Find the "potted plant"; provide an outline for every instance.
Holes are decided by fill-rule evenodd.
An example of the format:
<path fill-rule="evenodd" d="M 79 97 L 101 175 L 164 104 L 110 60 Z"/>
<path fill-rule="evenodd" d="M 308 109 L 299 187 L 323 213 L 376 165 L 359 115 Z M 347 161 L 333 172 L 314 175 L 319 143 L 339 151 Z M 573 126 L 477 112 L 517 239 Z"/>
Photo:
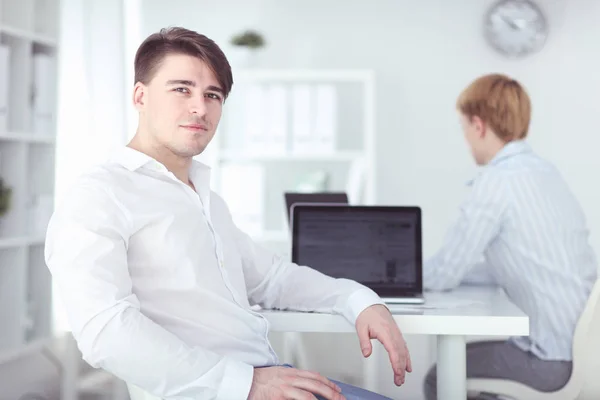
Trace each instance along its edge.
<path fill-rule="evenodd" d="M 265 41 L 261 34 L 253 30 L 247 30 L 243 32 L 233 36 L 231 43 L 235 46 L 239 46 L 246 47 L 252 49 L 258 49 L 265 46 Z"/>
<path fill-rule="evenodd" d="M 228 57 L 233 68 L 246 68 L 255 64 L 256 53 L 267 44 L 264 38 L 261 34 L 254 30 L 249 29 L 234 35 L 231 39 L 230 43 L 233 47 Z"/>
<path fill-rule="evenodd" d="M 4 181 L 1 177 L 0 180 L 0 217 L 5 215 L 8 210 L 9 210 L 11 201 L 12 190 L 10 187 L 6 186 Z"/>

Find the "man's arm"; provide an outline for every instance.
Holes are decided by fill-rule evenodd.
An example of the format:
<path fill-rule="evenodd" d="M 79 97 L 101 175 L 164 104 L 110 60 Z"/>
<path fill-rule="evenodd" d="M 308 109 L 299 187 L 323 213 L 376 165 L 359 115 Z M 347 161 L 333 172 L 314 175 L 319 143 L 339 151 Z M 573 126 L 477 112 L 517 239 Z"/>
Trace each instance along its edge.
<path fill-rule="evenodd" d="M 80 186 L 73 191 L 53 216 L 48 228 L 45 252 L 47 264 L 59 289 L 73 333 L 85 360 L 93 366 L 107 370 L 120 378 L 162 398 L 196 398 L 233 400 L 246 399 L 252 385 L 253 367 L 226 357 L 222 357 L 203 348 L 188 346 L 177 337 L 152 321 L 140 312 L 140 304 L 132 289 L 132 282 L 128 271 L 127 254 L 130 221 L 107 191 L 101 189 L 96 184 L 86 187 Z"/>
<path fill-rule="evenodd" d="M 386 305 L 375 292 L 353 281 L 345 279 L 335 279 L 310 268 L 285 261 L 252 241 L 248 236 L 238 230 L 237 233 L 239 245 L 244 257 L 243 264 L 250 301 L 265 308 L 289 309 L 304 311 L 331 312 L 343 315 L 356 328 L 363 356 L 368 358 L 372 351 L 371 339 L 376 339 L 381 342 L 388 353 L 394 374 L 394 382 L 399 386 L 405 382 L 405 371 L 412 372 L 412 366 L 409 352 L 402 334 Z"/>
<path fill-rule="evenodd" d="M 409 352 L 401 332 L 385 304 L 374 291 L 354 281 L 346 279 L 334 279 L 306 266 L 302 266 L 286 261 L 265 248 L 257 244 L 247 235 L 237 228 L 230 216 L 230 226 L 233 230 L 242 259 L 246 285 L 250 302 L 268 309 L 287 309 L 303 311 L 331 312 L 343 315 L 356 328 L 363 356 L 368 358 L 372 352 L 371 339 L 376 339 L 381 342 L 388 353 L 394 374 L 394 380 L 397 385 L 403 384 L 405 379 L 405 371 L 412 372 L 412 367 Z M 224 207 L 228 215 L 227 207 L 221 198 L 216 196 L 220 207 Z"/>
<path fill-rule="evenodd" d="M 334 279 L 306 266 L 300 266 L 285 260 L 281 257 L 255 242 L 237 227 L 231 217 L 228 207 L 221 197 L 214 193 L 213 200 L 213 206 L 217 207 L 220 213 L 227 216 L 227 221 L 224 221 L 233 232 L 242 260 L 246 286 L 250 303 L 259 305 L 266 309 L 283 309 L 335 313 L 342 315 L 354 325 L 359 314 L 368 307 L 377 304 L 384 304 L 377 294 L 370 289 L 354 281 L 346 279 Z"/>
<path fill-rule="evenodd" d="M 475 264 L 475 265 L 463 278 L 461 282 L 466 284 L 477 285 L 488 285 L 492 286 L 497 285 L 494 275 L 492 273 L 490 265 L 484 260 L 483 260 Z"/>
<path fill-rule="evenodd" d="M 376 293 L 362 285 L 354 281 L 346 279 L 335 279 L 306 266 L 300 266 L 287 261 L 255 242 L 246 234 L 235 227 L 239 250 L 242 254 L 244 271 L 248 293 L 251 303 L 258 304 L 267 309 L 286 309 L 302 311 L 331 312 L 343 315 L 350 322 L 354 324 L 359 314 L 368 307 L 375 304 L 384 304 Z"/>
<path fill-rule="evenodd" d="M 442 290 L 451 289 L 459 285 L 463 279 L 481 260 L 487 247 L 497 236 L 501 228 L 505 215 L 510 194 L 505 179 L 500 172 L 488 170 L 475 181 L 470 194 L 461 207 L 459 218 L 447 233 L 445 241 L 441 249 L 429 260 L 424 264 L 424 287 L 429 290 Z"/>

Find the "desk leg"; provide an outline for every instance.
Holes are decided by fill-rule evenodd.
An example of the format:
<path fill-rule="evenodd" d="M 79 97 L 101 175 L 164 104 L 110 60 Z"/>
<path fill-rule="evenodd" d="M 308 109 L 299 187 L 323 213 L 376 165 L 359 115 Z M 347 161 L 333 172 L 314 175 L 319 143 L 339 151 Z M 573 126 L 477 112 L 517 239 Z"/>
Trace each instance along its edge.
<path fill-rule="evenodd" d="M 438 335 L 437 342 L 437 391 L 439 400 L 464 400 L 467 398 L 466 377 L 466 342 L 464 336 L 456 335 Z"/>
<path fill-rule="evenodd" d="M 384 357 L 385 349 L 379 342 L 375 340 L 371 340 L 372 346 L 372 353 L 364 362 L 364 380 L 363 385 L 364 389 L 375 392 L 378 392 L 379 386 L 379 379 L 381 372 L 382 357 Z"/>
<path fill-rule="evenodd" d="M 303 339 L 302 334 L 298 332 L 285 332 L 283 335 L 283 362 L 291 364 L 294 368 L 303 369 L 308 368 L 308 358 Z"/>
<path fill-rule="evenodd" d="M 283 343 L 282 360 L 284 363 L 288 363 L 297 368 L 299 367 L 295 364 L 296 360 L 296 351 L 294 337 L 292 336 L 296 333 L 290 332 L 282 332 L 283 339 Z"/>

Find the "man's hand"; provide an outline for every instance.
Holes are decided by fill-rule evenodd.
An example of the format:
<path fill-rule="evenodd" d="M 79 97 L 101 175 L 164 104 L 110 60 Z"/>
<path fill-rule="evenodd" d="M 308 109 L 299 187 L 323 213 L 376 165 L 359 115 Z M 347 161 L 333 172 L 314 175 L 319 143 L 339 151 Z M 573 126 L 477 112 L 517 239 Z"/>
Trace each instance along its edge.
<path fill-rule="evenodd" d="M 319 395 L 329 400 L 345 400 L 345 398 L 341 393 L 341 389 L 331 381 L 317 373 L 285 367 L 266 367 L 264 368 L 255 368 L 254 371 L 253 381 L 249 395 L 247 400 L 317 400 L 315 395 Z"/>
<path fill-rule="evenodd" d="M 372 352 L 372 345 L 370 339 L 378 339 L 383 345 L 388 352 L 394 375 L 394 381 L 397 386 L 403 385 L 405 378 L 405 372 L 412 372 L 412 368 L 410 356 L 406 343 L 389 310 L 381 304 L 377 304 L 369 307 L 360 313 L 356 321 L 356 328 L 358 335 L 362 352 L 364 357 L 368 357 Z"/>

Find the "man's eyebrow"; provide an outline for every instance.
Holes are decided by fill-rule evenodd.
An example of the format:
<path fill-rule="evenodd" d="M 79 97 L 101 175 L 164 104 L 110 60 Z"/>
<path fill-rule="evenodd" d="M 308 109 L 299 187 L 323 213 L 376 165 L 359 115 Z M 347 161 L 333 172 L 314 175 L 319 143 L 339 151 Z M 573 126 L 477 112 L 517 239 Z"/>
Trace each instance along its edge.
<path fill-rule="evenodd" d="M 207 90 L 212 91 L 218 92 L 224 95 L 224 91 L 221 87 L 212 85 L 207 87 Z"/>
<path fill-rule="evenodd" d="M 168 80 L 165 84 L 169 86 L 174 85 L 183 85 L 185 86 L 196 87 L 196 83 L 195 81 L 187 80 L 183 80 L 178 79 L 174 80 Z M 212 85 L 207 87 L 207 90 L 212 91 L 218 92 L 224 95 L 224 91 L 221 87 Z"/>
<path fill-rule="evenodd" d="M 193 81 L 189 80 L 168 80 L 166 83 L 166 85 L 181 85 L 195 87 L 196 85 L 197 84 Z"/>

